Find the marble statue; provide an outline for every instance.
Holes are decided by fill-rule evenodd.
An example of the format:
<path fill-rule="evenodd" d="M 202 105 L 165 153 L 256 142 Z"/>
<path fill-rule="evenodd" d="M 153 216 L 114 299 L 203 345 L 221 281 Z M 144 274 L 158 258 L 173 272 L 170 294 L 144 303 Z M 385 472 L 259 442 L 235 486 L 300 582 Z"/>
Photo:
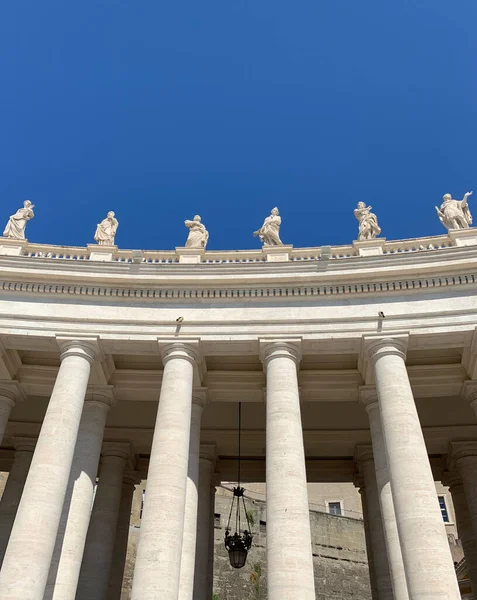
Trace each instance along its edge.
<path fill-rule="evenodd" d="M 185 225 L 189 230 L 189 234 L 186 243 L 185 248 L 198 248 L 205 249 L 209 238 L 209 234 L 206 228 L 201 222 L 201 218 L 198 214 L 191 220 L 186 220 Z"/>
<path fill-rule="evenodd" d="M 472 217 L 468 205 L 468 198 L 473 192 L 467 192 L 462 200 L 457 200 L 453 199 L 451 194 L 448 193 L 443 196 L 443 201 L 440 207 L 441 208 L 435 207 L 439 218 L 441 222 L 447 230 L 454 229 L 467 229 L 472 223 Z"/>
<path fill-rule="evenodd" d="M 266 217 L 261 228 L 253 233 L 254 237 L 259 237 L 264 246 L 279 246 L 284 245 L 279 236 L 279 232 L 281 223 L 281 218 L 277 207 L 272 209 L 270 216 Z"/>
<path fill-rule="evenodd" d="M 9 220 L 2 235 L 5 237 L 17 239 L 25 239 L 25 230 L 27 221 L 31 220 L 34 216 L 33 210 L 34 206 L 30 200 L 25 200 L 23 204 L 23 208 L 20 208 L 14 215 L 10 216 Z"/>
<path fill-rule="evenodd" d="M 375 239 L 381 232 L 381 228 L 379 227 L 376 215 L 370 212 L 372 208 L 371 206 L 366 206 L 365 202 L 358 202 L 357 207 L 353 212 L 359 223 L 359 228 L 358 239 L 359 241 Z"/>
<path fill-rule="evenodd" d="M 119 224 L 114 212 L 110 211 L 105 219 L 98 225 L 94 236 L 94 240 L 100 245 L 111 246 L 115 246 L 115 237 L 117 229 Z"/>

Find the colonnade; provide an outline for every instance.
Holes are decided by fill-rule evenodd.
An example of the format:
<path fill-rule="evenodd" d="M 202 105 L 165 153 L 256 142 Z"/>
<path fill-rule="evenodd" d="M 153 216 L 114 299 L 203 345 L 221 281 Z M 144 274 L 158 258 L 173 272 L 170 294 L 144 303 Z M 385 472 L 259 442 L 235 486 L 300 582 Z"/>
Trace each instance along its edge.
<path fill-rule="evenodd" d="M 129 442 L 102 442 L 107 414 L 114 401 L 109 387 L 88 388 L 90 370 L 99 350 L 93 340 L 60 340 L 61 363 L 38 440 L 14 438 L 16 456 L 0 507 L 0 557 L 4 556 L 0 577 L 0 600 L 118 600 L 126 552 L 130 505 L 136 475 L 131 471 Z M 405 364 L 406 336 L 372 337 L 364 339 L 364 355 L 371 365 L 375 384 L 361 387 L 361 401 L 369 416 L 372 446 L 358 447 L 356 453 L 369 549 L 373 596 L 377 600 L 458 600 L 460 595 L 425 444 Z M 163 346 L 164 370 L 150 459 L 145 500 L 132 587 L 132 600 L 211 600 L 211 569 L 214 484 L 214 448 L 200 445 L 201 414 L 205 404 L 205 391 L 200 387 L 198 342 L 177 341 Z M 269 600 L 314 600 L 315 590 L 299 390 L 297 373 L 301 357 L 301 342 L 297 339 L 260 341 L 260 354 L 266 375 L 267 582 Z M 456 513 L 473 582 L 477 577 L 477 443 L 457 442 L 450 445 L 448 482 L 456 496 Z M 0 391 L 0 433 L 4 431 L 12 401 L 12 390 Z M 99 464 L 99 481 L 92 510 L 94 487 Z"/>

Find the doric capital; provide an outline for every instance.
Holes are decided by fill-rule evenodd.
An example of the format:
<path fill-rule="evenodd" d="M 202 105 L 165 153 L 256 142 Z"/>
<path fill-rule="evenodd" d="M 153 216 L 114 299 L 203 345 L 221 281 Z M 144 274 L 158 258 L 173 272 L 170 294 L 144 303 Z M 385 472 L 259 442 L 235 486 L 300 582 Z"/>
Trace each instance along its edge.
<path fill-rule="evenodd" d="M 62 361 L 66 358 L 72 356 L 78 356 L 85 359 L 92 365 L 97 357 L 101 357 L 102 353 L 100 348 L 98 336 L 79 337 L 56 335 L 56 339 L 61 352 L 60 359 Z"/>
<path fill-rule="evenodd" d="M 356 488 L 358 488 L 359 492 L 361 493 L 363 492 L 365 488 L 365 484 L 364 477 L 361 473 L 355 473 L 353 477 L 353 483 Z"/>
<path fill-rule="evenodd" d="M 468 441 L 460 441 L 450 442 L 448 452 L 448 467 L 449 471 L 458 470 L 463 467 L 464 463 L 470 463 L 473 465 L 477 465 L 477 440 L 470 440 Z"/>
<path fill-rule="evenodd" d="M 451 489 L 451 493 L 455 493 L 455 490 L 463 486 L 463 484 L 460 476 L 456 470 L 450 471 L 445 470 L 442 476 L 442 484 L 450 488 Z"/>
<path fill-rule="evenodd" d="M 85 398 L 85 402 L 90 403 L 94 403 L 103 405 L 108 408 L 112 407 L 116 402 L 114 395 L 114 386 L 110 385 L 100 386 L 102 385 L 89 385 L 87 388 L 87 392 Z"/>
<path fill-rule="evenodd" d="M 0 403 L 8 405 L 12 408 L 17 402 L 25 400 L 25 394 L 23 390 L 19 381 L 13 380 L 7 380 L 3 379 L 5 380 L 0 380 Z"/>
<path fill-rule="evenodd" d="M 262 338 L 259 340 L 260 354 L 260 358 L 264 366 L 272 359 L 285 357 L 294 361 L 298 367 L 302 357 L 301 348 L 301 338 L 294 338 L 290 339 L 280 338 L 278 339 Z"/>
<path fill-rule="evenodd" d="M 140 475 L 137 471 L 129 470 L 131 469 L 126 469 L 123 476 L 123 485 L 126 486 L 131 486 L 134 488 L 137 484 L 141 483 L 141 479 Z"/>
<path fill-rule="evenodd" d="M 103 442 L 101 454 L 103 458 L 112 456 L 121 458 L 127 461 L 131 456 L 131 442 L 107 441 L 108 442 Z"/>
<path fill-rule="evenodd" d="M 221 485 L 222 481 L 221 475 L 219 471 L 214 471 L 211 477 L 211 489 L 212 487 L 214 494 L 216 489 L 216 488 Z"/>
<path fill-rule="evenodd" d="M 386 355 L 395 355 L 400 356 L 404 361 L 406 357 L 409 337 L 408 334 L 398 334 L 386 337 L 363 336 L 363 349 L 367 357 L 374 363 L 379 358 Z"/>
<path fill-rule="evenodd" d="M 189 361 L 195 366 L 199 365 L 200 361 L 200 355 L 199 340 L 184 340 L 180 341 L 162 340 L 158 340 L 159 343 L 164 365 L 169 361 L 175 359 L 180 359 Z"/>
<path fill-rule="evenodd" d="M 372 446 L 368 444 L 364 445 L 359 445 L 355 446 L 355 455 L 354 453 L 355 460 L 358 466 L 358 471 L 361 473 L 362 465 L 367 462 L 374 461 L 374 458 Z"/>
<path fill-rule="evenodd" d="M 12 444 L 16 451 L 25 451 L 33 453 L 35 449 L 37 438 L 33 438 L 21 436 L 12 436 Z"/>
<path fill-rule="evenodd" d="M 378 397 L 376 387 L 371 385 L 364 386 L 360 386 L 359 391 L 359 401 L 365 408 L 367 413 L 371 410 L 379 408 L 378 401 Z"/>
<path fill-rule="evenodd" d="M 462 395 L 470 404 L 475 411 L 477 408 L 477 380 L 467 380 L 463 382 L 462 391 Z"/>
<path fill-rule="evenodd" d="M 192 394 L 192 403 L 198 406 L 202 409 L 204 409 L 207 403 L 208 398 L 207 397 L 207 388 L 199 387 L 194 387 Z"/>
<path fill-rule="evenodd" d="M 210 462 L 214 467 L 216 459 L 216 444 L 200 444 L 200 452 L 199 456 L 200 460 L 204 460 Z"/>

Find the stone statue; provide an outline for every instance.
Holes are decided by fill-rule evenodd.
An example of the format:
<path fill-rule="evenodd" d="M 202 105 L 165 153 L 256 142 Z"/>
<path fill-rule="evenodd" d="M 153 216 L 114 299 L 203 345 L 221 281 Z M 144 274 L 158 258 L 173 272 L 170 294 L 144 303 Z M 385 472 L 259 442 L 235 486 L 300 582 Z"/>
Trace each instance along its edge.
<path fill-rule="evenodd" d="M 9 220 L 2 235 L 5 237 L 17 239 L 25 239 L 25 230 L 27 221 L 31 220 L 34 216 L 33 210 L 34 206 L 30 200 L 25 200 L 23 204 L 23 208 L 20 208 L 14 215 L 10 216 Z"/>
<path fill-rule="evenodd" d="M 281 218 L 277 207 L 272 209 L 270 216 L 265 219 L 261 228 L 253 233 L 254 237 L 259 237 L 264 246 L 279 246 L 284 245 L 279 236 L 279 232 L 281 223 Z"/>
<path fill-rule="evenodd" d="M 379 227 L 376 215 L 370 212 L 372 208 L 371 206 L 366 206 L 365 202 L 358 202 L 357 207 L 354 211 L 355 216 L 359 222 L 359 228 L 358 239 L 359 241 L 375 239 L 381 232 L 381 228 Z"/>
<path fill-rule="evenodd" d="M 115 246 L 115 237 L 117 229 L 119 224 L 117 220 L 113 211 L 109 211 L 105 219 L 98 225 L 94 236 L 94 240 L 100 245 L 111 246 Z"/>
<path fill-rule="evenodd" d="M 185 248 L 198 248 L 205 249 L 209 238 L 209 234 L 206 228 L 201 222 L 201 218 L 198 214 L 191 220 L 185 220 L 185 225 L 189 230 L 189 234 L 186 243 Z"/>
<path fill-rule="evenodd" d="M 472 217 L 468 205 L 468 198 L 473 192 L 467 192 L 462 200 L 454 200 L 449 192 L 443 196 L 443 201 L 440 207 L 441 208 L 435 207 L 439 218 L 441 222 L 447 230 L 454 229 L 467 229 L 472 223 Z"/>

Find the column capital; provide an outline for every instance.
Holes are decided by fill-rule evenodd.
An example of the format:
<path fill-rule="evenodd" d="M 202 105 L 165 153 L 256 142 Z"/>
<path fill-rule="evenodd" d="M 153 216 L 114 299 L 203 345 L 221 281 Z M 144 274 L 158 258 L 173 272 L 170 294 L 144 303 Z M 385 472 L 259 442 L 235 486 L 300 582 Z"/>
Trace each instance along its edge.
<path fill-rule="evenodd" d="M 353 476 L 353 483 L 354 487 L 358 488 L 360 494 L 365 489 L 365 485 L 364 476 L 360 473 L 355 473 Z"/>
<path fill-rule="evenodd" d="M 85 403 L 95 403 L 99 405 L 103 405 L 109 408 L 115 405 L 116 401 L 114 395 L 114 386 L 110 385 L 88 385 L 86 394 L 85 399 Z"/>
<path fill-rule="evenodd" d="M 449 471 L 456 470 L 463 459 L 475 459 L 477 462 L 477 440 L 469 440 L 467 441 L 462 441 L 450 442 L 448 452 L 448 467 Z"/>
<path fill-rule="evenodd" d="M 23 451 L 34 452 L 37 440 L 37 438 L 33 438 L 21 436 L 12 436 L 12 444 L 16 451 Z"/>
<path fill-rule="evenodd" d="M 259 338 L 260 359 L 265 366 L 269 360 L 279 357 L 284 357 L 292 359 L 295 363 L 298 366 L 301 361 L 302 355 L 301 347 L 302 339 L 300 338 L 279 338 L 275 339 L 271 338 Z"/>
<path fill-rule="evenodd" d="M 19 381 L 13 380 L 7 380 L 3 379 L 5 380 L 0 380 L 0 403 L 9 404 L 12 408 L 17 402 L 25 400 L 26 396 L 23 390 Z"/>
<path fill-rule="evenodd" d="M 200 449 L 199 458 L 206 461 L 210 462 L 214 467 L 216 460 L 216 444 L 201 444 Z"/>
<path fill-rule="evenodd" d="M 200 364 L 200 344 L 198 339 L 194 340 L 163 340 L 159 339 L 158 341 L 164 365 L 171 359 L 182 359 L 187 360 L 196 366 Z"/>
<path fill-rule="evenodd" d="M 131 442 L 107 441 L 103 443 L 101 452 L 102 458 L 113 456 L 121 458 L 127 461 L 131 456 Z"/>
<path fill-rule="evenodd" d="M 378 408 L 378 397 L 376 387 L 372 385 L 359 386 L 359 402 L 364 406 L 367 413 L 373 408 Z"/>
<path fill-rule="evenodd" d="M 126 486 L 130 486 L 134 487 L 141 482 L 141 477 L 139 473 L 139 472 L 126 469 L 123 476 L 123 485 Z"/>
<path fill-rule="evenodd" d="M 464 486 L 463 485 L 461 478 L 459 474 L 456 470 L 450 471 L 445 470 L 442 476 L 442 484 L 450 488 L 452 493 L 456 488 Z"/>
<path fill-rule="evenodd" d="M 372 445 L 368 444 L 364 445 L 359 445 L 355 446 L 355 450 L 354 457 L 356 462 L 358 466 L 358 471 L 361 472 L 362 466 L 365 462 L 370 462 L 368 461 L 374 462 L 374 458 Z"/>
<path fill-rule="evenodd" d="M 73 356 L 78 356 L 87 360 L 92 365 L 97 357 L 99 358 L 102 354 L 98 336 L 81 337 L 56 335 L 56 340 L 59 346 L 61 352 L 60 359 L 62 362 L 66 357 Z"/>
<path fill-rule="evenodd" d="M 206 405 L 208 400 L 207 395 L 207 388 L 198 387 L 194 387 L 192 394 L 192 404 L 198 406 L 202 409 L 204 409 Z"/>
<path fill-rule="evenodd" d="M 475 411 L 477 407 L 477 380 L 465 380 L 462 386 L 462 395 L 470 404 Z"/>
<path fill-rule="evenodd" d="M 374 376 L 373 365 L 378 358 L 384 355 L 396 355 L 401 356 L 405 361 L 409 336 L 407 333 L 398 333 L 400 334 L 376 335 L 363 335 L 362 340 L 358 363 L 358 368 L 366 384 L 374 384 Z"/>

